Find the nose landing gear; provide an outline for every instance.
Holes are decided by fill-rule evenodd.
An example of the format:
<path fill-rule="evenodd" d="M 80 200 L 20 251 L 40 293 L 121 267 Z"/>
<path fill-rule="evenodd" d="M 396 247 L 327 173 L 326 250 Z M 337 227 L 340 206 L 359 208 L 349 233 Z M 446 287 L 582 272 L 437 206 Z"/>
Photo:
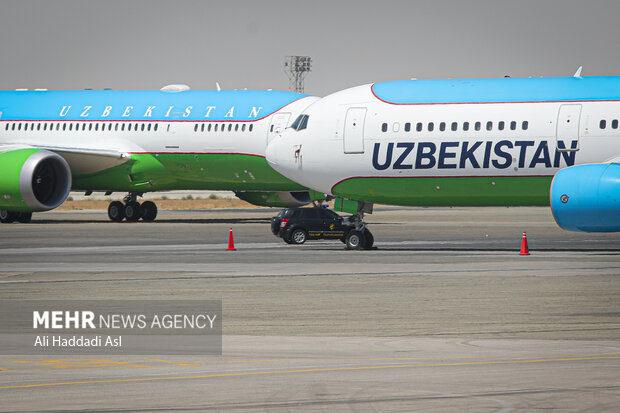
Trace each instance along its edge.
<path fill-rule="evenodd" d="M 364 212 L 363 210 L 359 210 L 357 214 L 353 215 L 348 219 L 355 225 L 355 229 L 349 231 L 343 241 L 346 245 L 346 249 L 353 250 L 361 250 L 359 249 L 369 250 L 373 248 L 374 240 L 374 236 L 367 227 L 363 220 Z"/>
<path fill-rule="evenodd" d="M 130 192 L 123 200 L 124 204 L 118 201 L 114 201 L 109 204 L 108 211 L 108 215 L 111 221 L 120 222 L 124 219 L 128 222 L 136 222 L 141 219 L 146 222 L 151 222 L 155 220 L 158 211 L 155 203 L 151 201 L 146 201 L 141 204 L 137 201 L 137 197 L 143 195 L 140 193 L 136 193 Z"/>

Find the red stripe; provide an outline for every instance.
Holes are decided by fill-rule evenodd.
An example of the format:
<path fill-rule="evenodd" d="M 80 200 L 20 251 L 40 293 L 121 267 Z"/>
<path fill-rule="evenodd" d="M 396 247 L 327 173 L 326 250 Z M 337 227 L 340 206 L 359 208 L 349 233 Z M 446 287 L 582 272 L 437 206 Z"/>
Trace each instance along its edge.
<path fill-rule="evenodd" d="M 417 176 L 413 177 L 403 176 L 356 176 L 343 179 L 334 184 L 331 189 L 331 193 L 334 194 L 334 190 L 337 186 L 346 181 L 356 179 L 422 179 L 451 178 L 451 179 L 464 178 L 532 178 L 549 178 L 555 175 L 503 175 L 499 176 L 495 175 L 496 176 Z"/>

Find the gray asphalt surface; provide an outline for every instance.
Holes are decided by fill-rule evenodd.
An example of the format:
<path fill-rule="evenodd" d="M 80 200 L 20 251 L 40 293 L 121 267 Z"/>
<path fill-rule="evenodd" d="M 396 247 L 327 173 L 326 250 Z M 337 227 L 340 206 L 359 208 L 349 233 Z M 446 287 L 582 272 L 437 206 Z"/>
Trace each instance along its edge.
<path fill-rule="evenodd" d="M 221 410 L 244 411 L 373 411 L 454 410 L 501 411 L 542 408 L 567 410 L 612 411 L 620 404 L 620 242 L 618 234 L 579 234 L 557 228 L 547 208 L 379 208 L 367 218 L 378 248 L 371 251 L 345 251 L 340 241 L 317 241 L 291 247 L 271 235 L 268 222 L 274 210 L 162 211 L 156 223 L 109 223 L 103 211 L 53 212 L 36 215 L 31 224 L 0 225 L 0 299 L 5 300 L 28 299 L 218 299 L 223 301 L 223 356 L 146 356 L 90 357 L 0 356 L 0 411 L 188 411 Z M 518 256 L 522 230 L 526 230 L 532 256 Z M 225 252 L 229 227 L 233 227 L 237 252 Z"/>

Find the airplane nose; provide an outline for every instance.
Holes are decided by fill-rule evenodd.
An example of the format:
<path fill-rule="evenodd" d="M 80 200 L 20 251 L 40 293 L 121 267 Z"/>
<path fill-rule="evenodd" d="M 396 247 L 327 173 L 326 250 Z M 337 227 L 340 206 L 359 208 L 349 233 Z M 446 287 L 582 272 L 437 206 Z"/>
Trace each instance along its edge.
<path fill-rule="evenodd" d="M 280 169 L 285 166 L 286 160 L 285 154 L 287 145 L 283 136 L 272 139 L 269 143 L 266 149 L 266 158 L 269 164 L 275 169 L 281 173 Z"/>
<path fill-rule="evenodd" d="M 300 166 L 299 162 L 300 158 L 300 151 L 295 148 L 302 146 L 296 144 L 292 136 L 287 136 L 287 131 L 283 132 L 282 136 L 272 139 L 267 146 L 266 151 L 266 158 L 270 166 L 277 171 L 290 179 L 294 180 Z"/>

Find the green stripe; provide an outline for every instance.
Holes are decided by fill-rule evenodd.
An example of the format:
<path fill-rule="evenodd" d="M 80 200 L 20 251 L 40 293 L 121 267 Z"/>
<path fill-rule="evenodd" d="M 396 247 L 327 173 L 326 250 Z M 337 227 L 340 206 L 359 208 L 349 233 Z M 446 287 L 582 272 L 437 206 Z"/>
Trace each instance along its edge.
<path fill-rule="evenodd" d="M 354 200 L 368 202 L 407 206 L 549 206 L 549 191 L 552 177 L 454 177 L 444 178 L 434 177 L 432 178 L 353 178 L 342 182 L 334 186 L 333 191 L 334 195 Z"/>
<path fill-rule="evenodd" d="M 132 154 L 131 160 L 122 165 L 92 174 L 73 176 L 73 189 L 84 190 L 108 190 L 145 192 L 163 190 L 237 190 L 292 191 L 305 189 L 304 187 L 286 178 L 271 168 L 263 157 L 247 155 L 225 154 Z"/>

